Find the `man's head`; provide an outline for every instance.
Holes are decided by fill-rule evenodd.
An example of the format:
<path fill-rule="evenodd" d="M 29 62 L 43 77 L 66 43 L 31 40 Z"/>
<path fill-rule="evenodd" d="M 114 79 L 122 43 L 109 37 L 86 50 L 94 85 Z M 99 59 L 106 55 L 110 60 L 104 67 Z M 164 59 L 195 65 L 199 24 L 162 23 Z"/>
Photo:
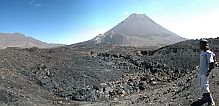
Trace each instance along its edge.
<path fill-rule="evenodd" d="M 209 44 L 208 46 L 208 41 L 205 39 L 200 39 L 199 46 L 200 44 L 200 49 L 203 50 L 208 50 L 209 46 L 208 48 Z"/>

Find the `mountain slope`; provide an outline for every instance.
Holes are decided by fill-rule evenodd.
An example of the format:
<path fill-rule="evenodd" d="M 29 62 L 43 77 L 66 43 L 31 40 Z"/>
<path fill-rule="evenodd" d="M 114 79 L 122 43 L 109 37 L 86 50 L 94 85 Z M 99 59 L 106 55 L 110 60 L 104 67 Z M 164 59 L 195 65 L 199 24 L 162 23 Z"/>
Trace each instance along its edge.
<path fill-rule="evenodd" d="M 48 43 L 37 40 L 31 37 L 28 37 L 23 34 L 19 33 L 0 33 L 0 48 L 14 47 L 27 48 L 31 47 L 46 48 L 51 48 L 60 46 L 64 46 L 63 45 L 57 44 L 48 44 Z"/>
<path fill-rule="evenodd" d="M 126 19 L 122 22 L 117 25 L 110 30 L 103 34 L 98 36 L 91 40 L 86 42 L 86 43 L 91 44 L 113 44 L 121 46 L 137 46 L 135 47 L 144 46 L 162 46 L 172 44 L 185 40 L 185 39 L 179 36 L 164 28 L 155 22 L 147 16 L 143 14 L 132 14 Z"/>
<path fill-rule="evenodd" d="M 41 104 L 41 99 L 49 106 L 53 105 L 51 103 L 56 103 L 57 98 L 62 99 L 59 103 L 72 105 L 76 100 L 78 104 L 86 106 L 92 105 L 99 106 L 112 106 L 116 105 L 123 106 L 129 105 L 148 106 L 179 106 L 189 106 L 192 102 L 196 101 L 199 96 L 198 71 L 197 69 L 199 52 L 198 40 L 188 40 L 176 44 L 163 47 L 156 50 L 146 50 L 146 48 L 130 47 L 126 47 L 106 45 L 93 46 L 87 45 L 81 45 L 73 47 L 68 46 L 50 49 L 36 49 L 30 48 L 26 49 L 14 48 L 9 48 L 0 50 L 0 71 L 1 69 L 0 79 L 3 84 L 0 87 L 4 95 L 9 95 L 9 98 L 0 99 L 0 106 L 2 102 L 6 104 L 15 104 L 21 101 L 25 103 L 24 99 L 28 98 L 35 104 Z M 219 85 L 219 74 L 218 67 L 216 67 L 210 82 L 213 95 L 217 104 L 219 103 L 218 93 Z M 219 38 L 208 39 L 217 56 L 219 53 Z M 51 96 L 47 95 L 47 91 L 51 92 Z M 40 90 L 35 92 L 30 92 L 34 90 Z M 21 90 L 28 92 L 20 92 Z M 30 82 L 30 84 L 25 84 Z M 10 89 L 5 89 L 10 87 Z"/>

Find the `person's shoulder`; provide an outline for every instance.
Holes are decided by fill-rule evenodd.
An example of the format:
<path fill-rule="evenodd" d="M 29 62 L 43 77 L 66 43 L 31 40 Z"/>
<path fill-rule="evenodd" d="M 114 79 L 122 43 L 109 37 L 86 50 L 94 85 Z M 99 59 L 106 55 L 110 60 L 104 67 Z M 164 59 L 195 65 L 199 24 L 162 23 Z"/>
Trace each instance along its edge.
<path fill-rule="evenodd" d="M 212 53 L 212 51 L 210 50 L 206 50 L 206 53 Z"/>
<path fill-rule="evenodd" d="M 207 50 L 206 53 L 209 54 L 214 54 L 211 50 Z"/>

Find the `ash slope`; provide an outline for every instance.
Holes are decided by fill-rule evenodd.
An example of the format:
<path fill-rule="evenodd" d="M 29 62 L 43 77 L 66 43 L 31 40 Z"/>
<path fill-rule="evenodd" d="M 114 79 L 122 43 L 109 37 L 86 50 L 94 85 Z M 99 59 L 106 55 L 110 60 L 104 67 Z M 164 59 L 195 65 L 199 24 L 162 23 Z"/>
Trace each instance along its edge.
<path fill-rule="evenodd" d="M 187 106 L 197 99 L 199 91 L 198 90 L 197 69 L 195 68 L 198 64 L 199 56 L 198 40 L 189 40 L 155 50 L 146 50 L 146 48 L 125 47 L 115 46 L 87 46 L 77 45 L 73 47 L 63 47 L 52 49 L 43 49 L 31 48 L 27 49 L 9 48 L 0 50 L 1 72 L 0 77 L 3 82 L 0 88 L 3 95 L 8 95 L 4 98 L 0 98 L 1 103 L 8 105 L 16 105 L 22 101 L 21 105 L 30 103 L 49 106 L 52 105 L 98 105 L 153 105 L 161 106 L 170 105 L 178 105 Z M 216 68 L 214 75 L 216 76 L 211 81 L 214 98 L 219 96 L 219 94 L 217 90 L 219 86 L 218 81 L 219 81 L 218 77 L 219 73 Z M 214 39 L 209 39 L 213 46 L 217 55 L 219 52 L 219 38 Z M 218 97 L 215 102 L 219 103 Z"/>
<path fill-rule="evenodd" d="M 91 44 L 113 44 L 121 46 L 133 46 L 137 47 L 141 46 L 155 46 L 159 47 L 175 43 L 186 40 L 183 38 L 164 28 L 155 22 L 147 16 L 144 14 L 135 14 L 137 13 L 130 15 L 129 17 L 122 22 L 117 25 L 110 30 L 103 34 L 98 36 L 91 40 L 86 42 L 86 43 Z"/>
<path fill-rule="evenodd" d="M 63 46 L 65 45 L 57 44 L 49 44 L 45 42 L 42 42 L 33 38 L 25 36 L 24 34 L 20 33 L 0 33 L 0 47 L 1 49 L 9 47 L 13 47 L 28 48 L 32 47 L 45 48 L 51 48 L 56 47 Z"/>

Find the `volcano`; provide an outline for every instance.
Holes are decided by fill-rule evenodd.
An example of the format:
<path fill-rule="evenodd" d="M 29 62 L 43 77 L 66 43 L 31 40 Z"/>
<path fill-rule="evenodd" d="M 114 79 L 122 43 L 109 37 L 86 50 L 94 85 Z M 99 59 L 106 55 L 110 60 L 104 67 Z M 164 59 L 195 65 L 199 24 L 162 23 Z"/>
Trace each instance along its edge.
<path fill-rule="evenodd" d="M 155 22 L 145 14 L 136 14 L 136 13 L 131 15 L 122 22 L 117 25 L 105 33 L 103 34 L 101 34 L 92 39 L 88 41 L 86 41 L 86 43 L 91 44 L 109 44 L 121 46 L 132 46 L 136 47 L 149 46 L 159 46 L 159 47 L 176 43 L 185 40 L 185 38 L 183 38 L 166 29 Z"/>

